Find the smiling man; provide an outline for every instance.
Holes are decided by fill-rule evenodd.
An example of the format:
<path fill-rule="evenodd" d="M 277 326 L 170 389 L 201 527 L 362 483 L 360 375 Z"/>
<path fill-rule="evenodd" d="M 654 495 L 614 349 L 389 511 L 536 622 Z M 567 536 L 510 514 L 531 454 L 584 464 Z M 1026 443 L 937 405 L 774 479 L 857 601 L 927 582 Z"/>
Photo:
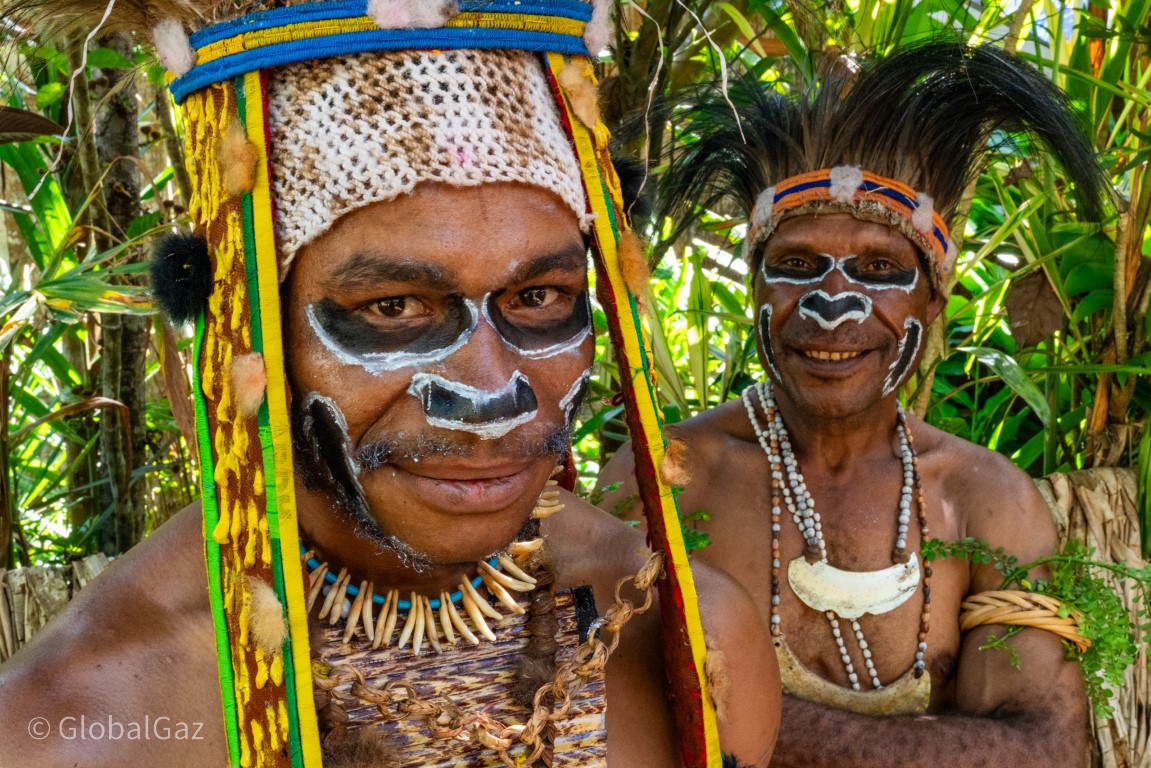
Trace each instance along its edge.
<path fill-rule="evenodd" d="M 560 487 L 576 411 L 588 387 L 595 346 L 588 280 L 589 247 L 607 279 L 618 278 L 617 240 L 629 233 L 599 118 L 585 32 L 594 8 L 577 0 L 489 3 L 396 2 L 240 3 L 119 2 L 109 22 L 149 30 L 183 108 L 195 195 L 190 210 L 200 238 L 178 238 L 161 246 L 154 286 L 159 302 L 196 320 L 195 391 L 204 495 L 84 590 L 66 611 L 0 671 L 0 756 L 21 765 L 336 766 L 715 766 L 721 749 L 738 765 L 766 766 L 778 723 L 778 678 L 766 634 L 744 589 L 715 571 L 675 572 L 676 550 L 652 555 L 640 534 Z M 54 21 L 101 20 L 102 3 L 44 4 Z M 654 602 L 654 585 L 676 576 L 675 599 Z M 694 668 L 665 667 L 663 646 L 669 660 L 687 657 Z M 687 672 L 703 684 L 669 686 Z M 613 331 L 632 341 L 612 309 Z M 601 288 L 614 304 L 630 297 Z M 689 587 L 698 585 L 700 618 Z"/>
<path fill-rule="evenodd" d="M 921 358 L 927 327 L 940 316 L 956 254 L 947 230 L 992 141 L 1017 130 L 1046 145 L 1063 164 L 1089 219 L 1098 216 L 1102 182 L 1090 145 L 1057 89 L 1029 66 L 997 49 L 935 42 L 860 65 L 846 60 L 811 93 L 787 97 L 749 77 L 725 94 L 707 93 L 673 114 L 696 141 L 673 162 L 664 182 L 664 215 L 689 216 L 692 205 L 737 204 L 751 222 L 743 248 L 750 269 L 759 357 L 768 376 L 733 400 L 678 425 L 682 467 L 692 475 L 678 499 L 684 513 L 705 512 L 698 526 L 712 541 L 695 558 L 726 570 L 751 591 L 774 638 L 785 694 L 776 766 L 1073 766 L 1084 756 L 1085 702 L 1078 670 L 1055 636 L 1029 628 L 1011 639 L 1013 654 L 979 650 L 999 627 L 960 632 L 961 604 L 968 595 L 999 588 L 1001 575 L 991 567 L 953 559 L 925 564 L 919 548 L 928 538 L 984 540 L 1027 561 L 1050 553 L 1057 539 L 1048 509 L 1028 478 L 1003 457 L 933 428 L 904 411 L 897 396 Z M 605 502 L 618 503 L 634 491 L 631 454 L 623 449 L 605 469 L 600 485 L 622 484 Z"/>

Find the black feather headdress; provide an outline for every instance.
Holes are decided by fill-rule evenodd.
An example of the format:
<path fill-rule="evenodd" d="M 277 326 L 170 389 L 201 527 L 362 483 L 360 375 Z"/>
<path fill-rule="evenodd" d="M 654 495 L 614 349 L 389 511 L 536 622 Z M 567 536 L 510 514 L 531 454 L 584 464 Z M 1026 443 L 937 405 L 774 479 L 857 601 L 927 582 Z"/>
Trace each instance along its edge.
<path fill-rule="evenodd" d="M 927 251 L 932 218 L 943 237 L 966 187 L 978 174 L 996 131 L 1028 134 L 1055 157 L 1077 189 L 1081 215 L 1091 221 L 1100 218 L 1105 182 L 1088 137 L 1063 93 L 1051 81 L 1017 57 L 989 45 L 975 47 L 955 42 L 933 42 L 903 49 L 882 59 L 864 62 L 860 69 L 842 68 L 826 76 L 818 87 L 789 97 L 750 75 L 735 79 L 726 93 L 714 83 L 676 100 L 667 117 L 679 124 L 689 144 L 663 177 L 657 214 L 687 224 L 695 205 L 713 209 L 727 199 L 753 220 L 745 251 L 750 257 L 782 217 L 822 210 L 847 211 L 858 217 L 892 223 Z M 805 174 L 846 169 L 870 173 L 914 190 L 904 206 L 875 206 L 865 193 L 851 199 L 823 199 L 772 211 L 775 188 Z M 951 265 L 926 253 L 935 285 Z"/>

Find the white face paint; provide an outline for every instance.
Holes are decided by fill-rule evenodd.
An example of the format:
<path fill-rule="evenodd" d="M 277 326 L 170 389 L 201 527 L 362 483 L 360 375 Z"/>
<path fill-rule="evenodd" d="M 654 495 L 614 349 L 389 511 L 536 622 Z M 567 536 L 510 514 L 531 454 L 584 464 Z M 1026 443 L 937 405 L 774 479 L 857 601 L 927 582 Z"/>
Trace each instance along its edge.
<path fill-rule="evenodd" d="M 486 440 L 499 439 L 518 427 L 531 422 L 538 416 L 538 404 L 528 378 L 517 369 L 507 384 L 495 391 L 488 391 L 420 370 L 427 366 L 446 364 L 451 356 L 467 345 L 482 321 L 491 328 L 504 347 L 525 360 L 542 360 L 565 354 L 577 354 L 593 333 L 585 292 L 570 318 L 550 338 L 523 332 L 503 318 L 493 316 L 493 293 L 485 294 L 478 307 L 472 300 L 457 298 L 454 312 L 447 313 L 442 327 L 437 331 L 439 338 L 451 340 L 436 349 L 371 351 L 389 340 L 385 336 L 373 337 L 378 331 L 348 310 L 323 302 L 306 307 L 308 322 L 322 345 L 341 363 L 357 366 L 375 376 L 406 368 L 417 368 L 407 391 L 421 401 L 428 424 L 437 428 L 468 432 Z M 579 390 L 587 385 L 586 372 L 559 405 L 559 410 L 568 416 Z M 434 339 L 421 341 L 426 347 L 437 343 Z M 543 343 L 539 348 L 526 348 L 533 342 Z"/>
<path fill-rule="evenodd" d="M 510 350 L 530 360 L 537 360 L 550 358 L 562 354 L 577 352 L 585 340 L 591 335 L 592 331 L 590 324 L 585 326 L 571 338 L 537 350 L 531 350 L 523 349 L 508 339 L 498 330 L 490 312 L 490 293 L 482 302 L 482 314 L 486 322 L 497 331 L 504 346 Z"/>
<path fill-rule="evenodd" d="M 837 258 L 821 252 L 817 257 L 816 269 L 809 275 L 798 277 L 781 268 L 769 266 L 766 260 L 760 265 L 760 275 L 765 285 L 782 284 L 818 287 L 833 271 L 838 271 L 847 283 L 859 287 L 860 291 L 845 291 L 830 295 L 821 288 L 806 293 L 797 304 L 799 315 L 820 325 L 824 330 L 833 331 L 841 325 L 852 320 L 862 324 L 873 312 L 873 296 L 879 292 L 898 291 L 909 294 L 917 288 L 921 269 L 911 270 L 906 276 L 884 279 L 870 279 L 853 275 L 849 265 L 859 257 L 853 254 Z M 896 358 L 891 364 L 883 386 L 882 396 L 886 397 L 899 388 L 909 375 L 923 341 L 923 325 L 918 319 L 910 317 L 904 321 L 904 333 L 899 339 Z M 770 338 L 771 305 L 765 302 L 761 309 L 759 327 L 769 366 L 777 379 L 780 375 L 775 367 Z"/>
<path fill-rule="evenodd" d="M 572 413 L 577 403 L 575 402 L 585 393 L 590 381 L 592 370 L 588 367 L 561 400 L 559 404 L 564 416 L 565 422 L 570 425 L 572 417 Z"/>
<path fill-rule="evenodd" d="M 825 330 L 832 331 L 842 324 L 853 320 L 861 324 L 872 314 L 872 300 L 863 294 L 852 292 L 841 292 L 833 296 L 820 289 L 802 296 L 798 306 L 800 316 L 815 321 Z"/>
<path fill-rule="evenodd" d="M 911 371 L 911 367 L 918 355 L 923 339 L 923 325 L 918 319 L 909 317 L 904 322 L 904 335 L 900 338 L 896 359 L 891 365 L 884 384 L 882 395 L 886 397 L 899 388 Z"/>
<path fill-rule="evenodd" d="M 848 282 L 872 291 L 897 290 L 907 293 L 913 292 L 918 285 L 920 269 L 914 270 L 908 280 L 901 282 L 862 280 L 852 276 L 847 270 L 848 263 L 859 258 L 855 255 L 848 255 L 837 259 L 828 254 L 822 253 L 818 255 L 820 266 L 817 274 L 801 278 L 789 276 L 768 266 L 765 260 L 761 265 L 760 274 L 765 284 L 784 283 L 794 285 L 818 285 L 833 271 L 839 271 Z"/>
<path fill-rule="evenodd" d="M 472 433 L 485 440 L 499 439 L 516 428 L 534 420 L 538 414 L 537 402 L 527 377 L 517 370 L 505 385 L 496 391 L 487 391 L 449 380 L 434 374 L 416 373 L 407 391 L 421 401 L 429 425 L 434 427 Z"/>
<path fill-rule="evenodd" d="M 774 354 L 771 339 L 771 321 L 773 309 L 770 303 L 765 303 L 760 307 L 759 318 L 759 336 L 769 368 L 777 381 L 782 381 L 782 378 L 776 366 Z"/>

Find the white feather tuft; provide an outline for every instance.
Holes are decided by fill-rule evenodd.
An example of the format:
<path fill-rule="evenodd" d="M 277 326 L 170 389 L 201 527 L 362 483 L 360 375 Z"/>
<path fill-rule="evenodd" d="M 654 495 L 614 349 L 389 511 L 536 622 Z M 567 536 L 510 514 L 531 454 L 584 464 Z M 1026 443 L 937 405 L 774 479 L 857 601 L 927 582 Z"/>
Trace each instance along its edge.
<path fill-rule="evenodd" d="M 775 187 L 768 187 L 759 195 L 752 211 L 750 224 L 752 230 L 758 230 L 769 223 L 772 217 L 774 205 L 775 191 Z"/>
<path fill-rule="evenodd" d="M 180 22 L 172 18 L 167 18 L 158 23 L 152 30 L 152 41 L 162 63 L 169 72 L 178 77 L 185 75 L 196 65 L 197 56 L 191 45 L 188 36 Z"/>
<path fill-rule="evenodd" d="M 912 225 L 916 231 L 922 234 L 930 234 L 933 228 L 934 203 L 933 198 L 925 193 L 919 192 L 917 196 L 918 205 L 912 215 L 911 220 Z"/>
<path fill-rule="evenodd" d="M 459 13 L 458 3 L 454 0 L 368 0 L 367 13 L 381 29 L 428 29 L 442 27 L 446 22 Z"/>
<path fill-rule="evenodd" d="M 831 169 L 829 173 L 830 186 L 829 193 L 834 200 L 843 203 L 852 203 L 856 192 L 864 182 L 862 170 L 856 166 L 839 166 Z"/>
<path fill-rule="evenodd" d="M 611 21 L 611 0 L 591 0 L 593 8 L 592 16 L 585 29 L 584 40 L 589 52 L 592 57 L 597 57 L 601 51 L 606 50 L 612 38 Z"/>

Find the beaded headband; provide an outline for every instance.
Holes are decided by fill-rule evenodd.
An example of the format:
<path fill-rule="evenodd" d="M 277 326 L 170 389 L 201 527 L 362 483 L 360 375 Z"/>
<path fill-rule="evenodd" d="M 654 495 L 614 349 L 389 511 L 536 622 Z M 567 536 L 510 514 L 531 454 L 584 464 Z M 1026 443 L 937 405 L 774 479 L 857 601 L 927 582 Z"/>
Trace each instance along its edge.
<path fill-rule="evenodd" d="M 790 177 L 760 194 L 751 215 L 751 224 L 745 246 L 745 253 L 751 255 L 767 240 L 781 221 L 794 216 L 822 212 L 844 212 L 863 220 L 891 225 L 915 244 L 925 256 L 932 287 L 939 289 L 954 265 L 956 250 L 944 221 L 935 210 L 932 198 L 898 181 L 873 174 L 853 166 L 839 166 Z"/>
<path fill-rule="evenodd" d="M 321 757 L 312 688 L 304 579 L 301 569 L 279 285 L 286 238 L 284 202 L 301 198 L 300 190 L 282 191 L 296 179 L 282 118 L 304 103 L 296 97 L 312 88 L 309 73 L 350 66 L 339 85 L 383 73 L 371 87 L 399 90 L 384 79 L 398 70 L 379 63 L 424 61 L 435 56 L 483 59 L 488 52 L 531 64 L 577 185 L 578 201 L 567 203 L 584 216 L 597 272 L 597 289 L 621 371 L 623 393 L 652 547 L 664 552 L 666 577 L 659 580 L 667 670 L 683 763 L 690 768 L 721 765 L 715 709 L 704 692 L 705 641 L 674 495 L 658 470 L 664 460 L 663 422 L 640 311 L 647 284 L 630 265 L 645 264 L 636 236 L 630 231 L 608 146 L 610 134 L 599 118 L 594 69 L 588 54 L 603 48 L 606 1 L 554 0 L 455 2 L 396 0 L 330 0 L 259 11 L 184 35 L 189 18 L 165 20 L 151 30 L 159 55 L 174 76 L 171 87 L 183 108 L 193 195 L 189 211 L 211 254 L 212 294 L 196 321 L 194 397 L 201 468 L 206 555 L 229 755 L 234 765 L 319 768 Z M 287 616 L 287 637 L 278 648 L 258 647 L 250 630 L 254 582 L 272 587 Z M 364 174 L 367 186 L 385 186 L 389 132 L 380 126 L 373 140 L 382 160 Z M 551 152 L 541 167 L 557 174 L 555 192 L 568 202 L 568 173 Z M 340 208 L 326 205 L 298 230 L 304 243 Z M 494 80 L 499 90 L 527 88 L 510 70 Z M 305 180 L 310 184 L 336 183 L 326 165 Z M 430 108 L 415 114 L 417 122 L 436 123 L 437 114 Z M 496 170 L 482 170 L 480 182 L 505 180 Z M 531 120 L 524 144 L 546 130 Z M 411 153 L 413 170 L 429 162 L 418 153 Z M 264 399 L 250 397 L 253 380 L 261 389 Z M 350 133 L 341 142 L 356 143 L 360 134 Z M 343 101 L 324 101 L 338 112 Z"/>

